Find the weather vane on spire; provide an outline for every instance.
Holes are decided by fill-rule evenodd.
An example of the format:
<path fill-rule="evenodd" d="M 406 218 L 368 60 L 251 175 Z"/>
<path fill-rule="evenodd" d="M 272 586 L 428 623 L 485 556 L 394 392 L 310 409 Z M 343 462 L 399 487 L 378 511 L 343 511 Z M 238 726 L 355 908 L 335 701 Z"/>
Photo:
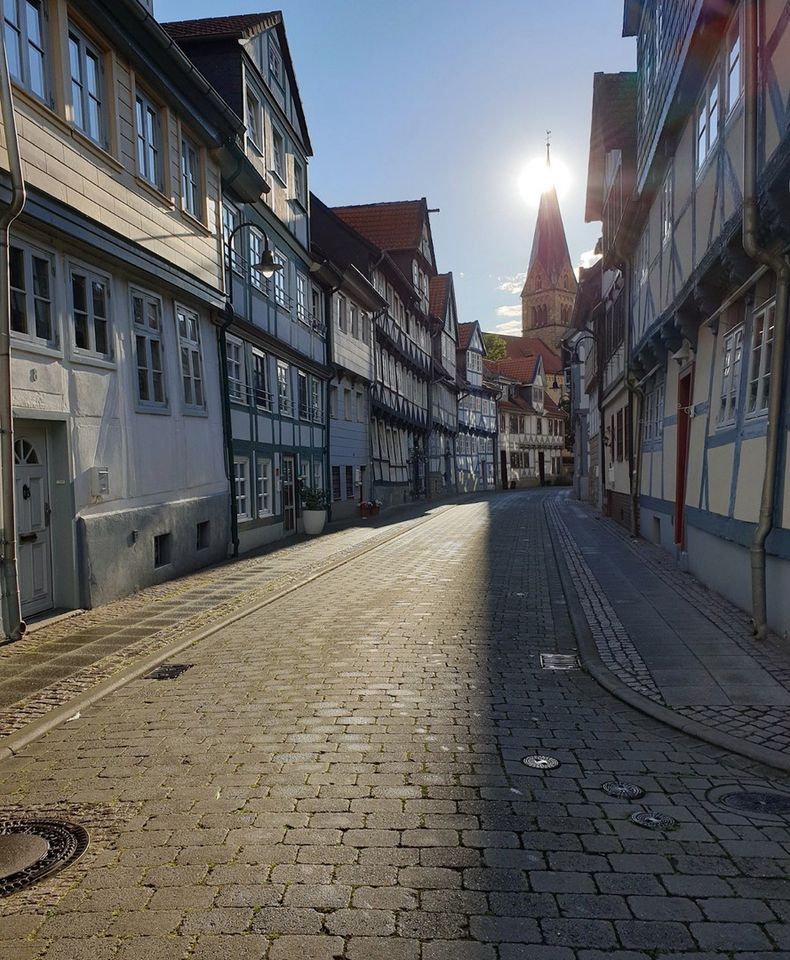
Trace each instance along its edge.
<path fill-rule="evenodd" d="M 550 152 L 551 134 L 551 130 L 546 130 L 546 159 L 547 165 L 551 165 Z"/>

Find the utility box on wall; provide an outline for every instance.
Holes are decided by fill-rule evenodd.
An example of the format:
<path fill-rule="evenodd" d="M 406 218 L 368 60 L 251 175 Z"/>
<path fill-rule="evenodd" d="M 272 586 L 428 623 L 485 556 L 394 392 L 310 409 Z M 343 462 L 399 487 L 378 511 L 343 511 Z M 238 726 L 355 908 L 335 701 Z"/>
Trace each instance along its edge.
<path fill-rule="evenodd" d="M 110 471 L 108 467 L 96 466 L 90 470 L 91 482 L 91 497 L 95 499 L 106 499 L 110 497 Z"/>

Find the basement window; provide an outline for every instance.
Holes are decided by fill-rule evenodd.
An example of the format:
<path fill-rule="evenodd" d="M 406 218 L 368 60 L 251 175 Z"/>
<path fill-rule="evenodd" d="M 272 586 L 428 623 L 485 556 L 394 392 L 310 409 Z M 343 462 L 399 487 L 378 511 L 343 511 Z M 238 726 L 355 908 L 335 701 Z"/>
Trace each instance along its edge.
<path fill-rule="evenodd" d="M 169 532 L 154 536 L 154 568 L 160 568 L 171 563 L 172 545 L 172 537 Z"/>
<path fill-rule="evenodd" d="M 196 526 L 196 550 L 200 551 L 208 548 L 210 544 L 210 522 L 208 521 L 198 522 Z"/>

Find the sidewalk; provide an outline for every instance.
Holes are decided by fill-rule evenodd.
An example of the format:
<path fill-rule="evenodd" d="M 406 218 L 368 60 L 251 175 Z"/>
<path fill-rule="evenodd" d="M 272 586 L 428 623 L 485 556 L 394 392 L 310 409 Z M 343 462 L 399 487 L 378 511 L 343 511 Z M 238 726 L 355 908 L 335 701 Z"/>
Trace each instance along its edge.
<path fill-rule="evenodd" d="M 263 550 L 148 588 L 130 596 L 68 618 L 41 625 L 19 641 L 0 647 L 0 749 L 7 737 L 62 706 L 181 638 L 185 639 L 223 621 L 240 610 L 344 562 L 407 531 L 463 497 L 449 501 L 416 503 L 362 523 L 331 525 L 320 538 L 293 537 L 271 544 Z"/>
<path fill-rule="evenodd" d="M 621 528 L 574 500 L 557 498 L 545 504 L 557 535 L 557 544 L 579 603 L 582 624 L 576 623 L 580 652 L 586 667 L 612 692 L 650 714 L 717 745 L 790 771 L 790 653 L 775 635 L 762 644 L 754 641 L 747 614 L 679 569 L 662 549 L 643 540 L 635 541 Z"/>

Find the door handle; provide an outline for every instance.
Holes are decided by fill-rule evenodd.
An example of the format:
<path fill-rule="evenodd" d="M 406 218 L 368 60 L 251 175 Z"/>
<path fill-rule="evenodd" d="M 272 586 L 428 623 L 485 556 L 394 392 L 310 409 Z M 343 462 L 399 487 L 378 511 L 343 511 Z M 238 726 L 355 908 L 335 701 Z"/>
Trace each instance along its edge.
<path fill-rule="evenodd" d="M 19 536 L 19 543 L 22 544 L 36 542 L 37 540 L 37 533 L 32 533 L 28 534 Z"/>

